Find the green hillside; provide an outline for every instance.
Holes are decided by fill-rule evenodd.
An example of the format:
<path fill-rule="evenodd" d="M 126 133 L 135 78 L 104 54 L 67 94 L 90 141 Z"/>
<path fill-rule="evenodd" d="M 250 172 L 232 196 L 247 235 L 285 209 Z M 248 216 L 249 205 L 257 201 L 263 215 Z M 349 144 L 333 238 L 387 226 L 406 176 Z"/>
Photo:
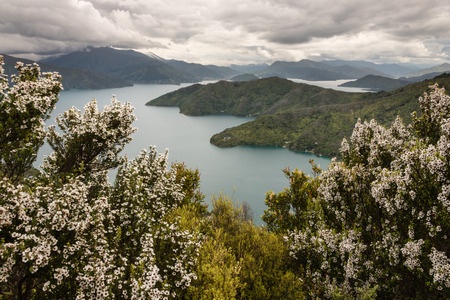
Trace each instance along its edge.
<path fill-rule="evenodd" d="M 156 106 L 178 106 L 183 114 L 194 116 L 219 114 L 223 114 L 239 116 L 256 116 L 270 109 L 282 96 L 286 94 L 297 86 L 297 84 L 289 80 L 278 78 L 270 78 L 246 82 L 236 82 L 220 81 L 216 83 L 205 85 L 196 84 L 159 97 L 147 103 L 147 105 Z"/>
<path fill-rule="evenodd" d="M 220 82 L 204 86 L 196 85 L 170 93 L 151 101 L 146 105 L 165 106 L 179 106 L 181 113 L 189 115 L 226 114 L 241 116 L 256 116 L 254 120 L 214 135 L 211 139 L 211 143 L 220 147 L 230 147 L 240 145 L 252 145 L 285 147 L 295 151 L 309 151 L 320 155 L 337 156 L 342 138 L 350 135 L 358 118 L 365 120 L 375 119 L 382 124 L 390 124 L 398 114 L 406 121 L 410 122 L 410 114 L 418 109 L 418 99 L 433 81 L 446 88 L 450 89 L 450 75 L 441 75 L 432 80 L 409 85 L 390 92 L 368 93 L 348 93 L 289 81 L 285 79 L 271 78 L 248 82 Z"/>

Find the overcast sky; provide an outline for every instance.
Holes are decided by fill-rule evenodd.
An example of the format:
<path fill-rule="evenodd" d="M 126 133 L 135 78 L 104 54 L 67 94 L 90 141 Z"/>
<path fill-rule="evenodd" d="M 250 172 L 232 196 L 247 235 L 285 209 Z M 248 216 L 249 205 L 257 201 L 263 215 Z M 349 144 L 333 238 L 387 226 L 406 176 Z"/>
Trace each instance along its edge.
<path fill-rule="evenodd" d="M 147 54 L 152 53 L 167 59 L 176 59 L 200 63 L 221 65 L 272 62 L 277 60 L 296 61 L 306 58 L 317 60 L 330 59 L 362 59 L 377 62 L 410 62 L 436 64 L 450 61 L 450 1 L 445 0 L 219 0 L 0 0 L 0 53 L 32 58 L 53 54 L 65 53 L 91 46 L 111 46 L 137 50 Z"/>

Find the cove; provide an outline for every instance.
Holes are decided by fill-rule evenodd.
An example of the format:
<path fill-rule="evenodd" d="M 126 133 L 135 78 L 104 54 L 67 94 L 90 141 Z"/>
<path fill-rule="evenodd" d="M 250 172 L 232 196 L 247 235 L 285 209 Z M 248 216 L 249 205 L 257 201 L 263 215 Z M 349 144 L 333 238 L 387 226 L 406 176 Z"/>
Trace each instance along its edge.
<path fill-rule="evenodd" d="M 183 162 L 190 168 L 198 169 L 201 174 L 201 191 L 206 195 L 205 202 L 210 206 L 212 197 L 224 194 L 230 197 L 237 203 L 247 202 L 253 210 L 256 224 L 262 225 L 260 217 L 266 208 L 264 203 L 266 191 L 280 192 L 289 184 L 282 171 L 285 167 L 301 169 L 307 173 L 311 173 L 310 159 L 325 169 L 331 163 L 329 158 L 316 156 L 308 153 L 297 153 L 281 148 L 240 146 L 232 148 L 219 148 L 210 144 L 209 140 L 212 135 L 225 129 L 248 121 L 251 119 L 228 116 L 213 116 L 191 117 L 180 114 L 178 108 L 144 106 L 147 101 L 190 84 L 171 85 L 147 84 L 115 89 L 91 90 L 73 90 L 61 92 L 59 101 L 48 124 L 54 123 L 54 117 L 73 106 L 81 110 L 91 99 L 96 98 L 100 109 L 109 104 L 113 94 L 120 102 L 129 102 L 134 106 L 137 119 L 134 124 L 138 131 L 133 136 L 133 140 L 124 150 L 124 154 L 133 159 L 142 150 L 154 145 L 160 153 L 169 149 L 169 161 L 174 162 Z M 41 153 L 49 153 L 50 149 L 46 146 Z"/>

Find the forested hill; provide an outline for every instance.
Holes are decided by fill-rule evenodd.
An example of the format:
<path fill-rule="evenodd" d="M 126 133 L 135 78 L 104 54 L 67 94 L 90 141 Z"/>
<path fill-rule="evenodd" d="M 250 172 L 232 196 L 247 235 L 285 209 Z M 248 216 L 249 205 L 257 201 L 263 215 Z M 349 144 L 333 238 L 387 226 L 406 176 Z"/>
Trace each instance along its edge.
<path fill-rule="evenodd" d="M 278 78 L 271 78 L 245 82 L 237 82 L 221 81 L 206 85 L 197 84 L 166 94 L 147 103 L 147 105 L 156 106 L 175 106 L 179 107 L 181 113 L 194 116 L 216 114 L 223 114 L 239 116 L 256 116 L 270 109 L 282 97 L 297 87 L 297 84 L 289 80 Z"/>
<path fill-rule="evenodd" d="M 409 85 L 390 92 L 368 93 L 350 93 L 327 89 L 278 78 L 269 78 L 246 82 L 233 82 L 221 81 L 213 84 L 203 85 L 197 84 L 162 96 L 147 103 L 147 105 L 162 106 L 179 106 L 181 113 L 189 115 L 226 114 L 241 116 L 255 116 L 254 120 L 214 135 L 210 142 L 221 147 L 229 147 L 241 145 L 275 146 L 288 148 L 295 151 L 309 151 L 320 155 L 333 156 L 337 155 L 342 139 L 350 135 L 359 117 L 363 120 L 375 119 L 382 124 L 390 124 L 398 114 L 409 123 L 412 111 L 418 111 L 418 99 L 433 81 L 450 90 L 450 75 L 444 74 L 433 79 Z"/>

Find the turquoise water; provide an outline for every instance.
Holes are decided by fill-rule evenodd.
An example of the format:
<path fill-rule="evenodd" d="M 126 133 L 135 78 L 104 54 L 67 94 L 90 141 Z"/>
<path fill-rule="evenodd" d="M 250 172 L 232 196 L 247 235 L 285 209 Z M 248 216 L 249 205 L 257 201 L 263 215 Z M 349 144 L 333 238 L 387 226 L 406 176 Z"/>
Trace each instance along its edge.
<path fill-rule="evenodd" d="M 180 114 L 178 108 L 170 108 L 145 106 L 146 102 L 168 92 L 187 85 L 134 85 L 136 86 L 117 89 L 91 90 L 79 90 L 63 91 L 54 113 L 56 115 L 73 106 L 81 110 L 88 101 L 96 98 L 100 109 L 109 104 L 113 93 L 120 102 L 129 102 L 134 106 L 137 119 L 134 125 L 138 130 L 133 136 L 133 140 L 123 151 L 130 157 L 136 156 L 141 149 L 147 148 L 152 145 L 156 146 L 160 153 L 169 148 L 169 157 L 170 161 L 184 162 L 190 168 L 198 168 L 201 174 L 201 190 L 206 196 L 205 200 L 206 204 L 211 204 L 211 197 L 223 194 L 230 196 L 237 202 L 241 203 L 245 200 L 253 210 L 256 223 L 261 224 L 260 217 L 265 209 L 264 201 L 266 192 L 271 190 L 278 192 L 289 185 L 282 171 L 285 167 L 301 169 L 308 173 L 312 172 L 309 159 L 314 159 L 322 168 L 326 168 L 331 160 L 327 158 L 305 153 L 296 153 L 282 148 L 260 147 L 252 147 L 244 146 L 224 149 L 213 146 L 209 142 L 210 137 L 226 128 L 238 125 L 251 119 L 228 116 L 213 116 L 191 117 Z M 48 153 L 49 149 L 45 148 L 42 153 Z"/>

